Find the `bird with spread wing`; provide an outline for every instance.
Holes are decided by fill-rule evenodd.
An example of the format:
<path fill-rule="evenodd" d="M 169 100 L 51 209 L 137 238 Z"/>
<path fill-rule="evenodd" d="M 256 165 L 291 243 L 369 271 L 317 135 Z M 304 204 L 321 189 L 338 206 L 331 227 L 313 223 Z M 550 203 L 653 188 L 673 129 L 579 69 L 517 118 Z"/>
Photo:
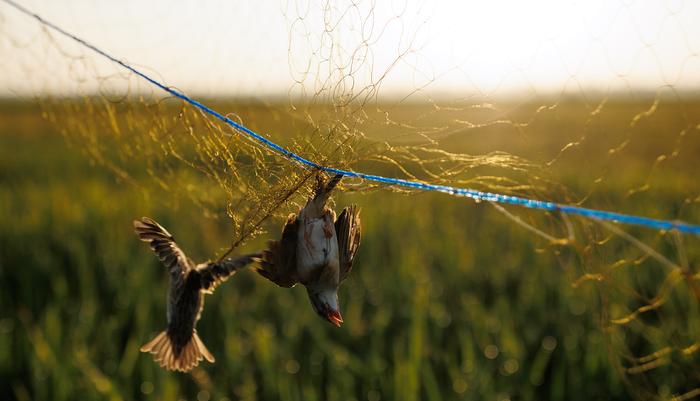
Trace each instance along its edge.
<path fill-rule="evenodd" d="M 170 279 L 167 303 L 167 329 L 159 334 L 152 340 L 139 349 L 143 352 L 149 352 L 154 355 L 154 360 L 166 369 L 186 372 L 197 366 L 203 358 L 212 363 L 216 360 L 199 338 L 195 326 L 200 317 L 204 304 L 204 295 L 212 293 L 218 285 L 260 256 L 255 254 L 236 257 L 217 262 L 208 262 L 196 264 L 185 255 L 175 242 L 171 234 L 155 221 L 146 217 L 133 222 L 134 229 L 141 240 L 148 243 L 163 264 L 168 268 Z"/>
<path fill-rule="evenodd" d="M 290 214 L 283 228 L 281 239 L 271 241 L 259 260 L 258 273 L 281 287 L 293 287 L 297 282 L 305 286 L 311 303 L 316 313 L 324 319 L 339 327 L 343 321 L 340 311 L 337 292 L 340 284 L 350 273 L 360 243 L 361 229 L 359 210 L 356 205 L 347 206 L 337 218 L 335 212 L 326 205 L 332 191 L 341 179 L 343 175 L 336 175 L 326 183 L 319 173 L 314 195 L 300 211 L 298 215 Z"/>

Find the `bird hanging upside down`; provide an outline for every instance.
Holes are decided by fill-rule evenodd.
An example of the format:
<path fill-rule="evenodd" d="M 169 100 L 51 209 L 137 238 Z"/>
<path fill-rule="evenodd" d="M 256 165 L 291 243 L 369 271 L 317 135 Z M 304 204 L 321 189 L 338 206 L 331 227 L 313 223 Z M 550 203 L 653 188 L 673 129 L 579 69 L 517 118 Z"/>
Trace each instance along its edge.
<path fill-rule="evenodd" d="M 343 321 L 340 311 L 337 293 L 339 285 L 350 273 L 356 253 L 360 245 L 361 227 L 358 208 L 354 205 L 345 208 L 336 220 L 336 213 L 325 205 L 332 191 L 341 179 L 343 175 L 335 175 L 327 184 L 319 174 L 314 197 L 309 199 L 298 215 L 290 214 L 283 229 L 281 239 L 277 241 L 270 241 L 259 262 L 258 273 L 282 287 L 292 287 L 298 282 L 305 286 L 311 303 L 317 314 L 334 325 L 340 326 Z"/>
<path fill-rule="evenodd" d="M 167 329 L 159 334 L 152 340 L 140 348 L 140 352 L 151 352 L 154 356 L 154 360 L 166 369 L 187 372 L 196 366 L 203 358 L 212 363 L 216 360 L 200 339 L 195 328 L 196 323 L 199 319 L 204 305 L 204 295 L 212 293 L 218 285 L 260 256 L 253 254 L 227 259 L 220 262 L 207 262 L 195 265 L 176 244 L 170 233 L 152 219 L 144 217 L 133 222 L 134 229 L 142 241 L 147 242 L 162 262 L 169 270 L 170 280 L 167 303 Z"/>

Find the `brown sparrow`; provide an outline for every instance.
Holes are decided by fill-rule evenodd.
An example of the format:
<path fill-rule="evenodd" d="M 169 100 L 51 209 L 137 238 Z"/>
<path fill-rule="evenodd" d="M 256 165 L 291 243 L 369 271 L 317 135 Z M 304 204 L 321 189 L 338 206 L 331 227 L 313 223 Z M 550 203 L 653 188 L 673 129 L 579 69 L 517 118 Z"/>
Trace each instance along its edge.
<path fill-rule="evenodd" d="M 212 363 L 216 360 L 200 339 L 195 328 L 196 323 L 199 319 L 204 305 L 204 294 L 211 294 L 218 285 L 261 255 L 248 255 L 227 259 L 220 262 L 208 262 L 197 264 L 190 260 L 178 246 L 170 233 L 152 219 L 144 217 L 133 222 L 134 229 L 141 240 L 149 243 L 151 248 L 169 270 L 170 280 L 167 302 L 167 329 L 159 334 L 152 340 L 140 348 L 140 352 L 151 352 L 154 356 L 154 360 L 166 369 L 187 372 L 196 366 L 203 358 Z"/>
<path fill-rule="evenodd" d="M 314 195 L 300 211 L 298 215 L 290 214 L 284 226 L 280 240 L 270 241 L 259 262 L 258 273 L 282 287 L 292 287 L 298 282 L 305 286 L 311 303 L 317 314 L 338 327 L 343 321 L 340 311 L 337 293 L 339 285 L 350 273 L 356 253 L 359 247 L 361 235 L 361 227 L 358 208 L 354 205 L 345 208 L 337 219 L 335 212 L 326 206 L 331 192 L 343 176 L 337 174 L 327 184 L 319 174 Z"/>

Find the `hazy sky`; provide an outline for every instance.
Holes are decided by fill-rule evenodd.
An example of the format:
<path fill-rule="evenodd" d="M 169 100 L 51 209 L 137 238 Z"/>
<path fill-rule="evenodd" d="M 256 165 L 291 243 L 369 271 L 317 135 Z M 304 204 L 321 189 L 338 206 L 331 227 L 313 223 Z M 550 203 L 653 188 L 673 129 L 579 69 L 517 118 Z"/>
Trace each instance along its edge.
<path fill-rule="evenodd" d="M 519 0 L 443 1 L 355 1 L 360 5 L 349 7 L 347 1 L 185 1 L 15 0 L 21 4 L 92 43 L 187 92 L 199 95 L 263 96 L 321 92 L 334 95 L 354 93 L 383 77 L 380 93 L 403 96 L 418 88 L 429 94 L 447 93 L 455 96 L 494 95 L 521 90 L 538 93 L 586 90 L 618 91 L 655 90 L 669 86 L 698 91 L 700 79 L 700 1 L 648 0 L 525 1 Z M 90 53 L 54 35 L 58 48 L 34 21 L 0 1 L 0 94 L 68 93 L 146 88 L 143 84 Z"/>

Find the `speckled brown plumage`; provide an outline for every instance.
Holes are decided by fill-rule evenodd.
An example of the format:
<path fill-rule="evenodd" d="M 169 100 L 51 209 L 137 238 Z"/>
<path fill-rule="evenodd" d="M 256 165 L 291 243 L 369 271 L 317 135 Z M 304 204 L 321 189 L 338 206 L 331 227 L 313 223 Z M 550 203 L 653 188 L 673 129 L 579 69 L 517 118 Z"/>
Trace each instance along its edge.
<path fill-rule="evenodd" d="M 195 327 L 204 306 L 204 296 L 214 291 L 217 286 L 255 259 L 261 256 L 256 254 L 247 255 L 218 262 L 207 262 L 195 265 L 178 246 L 169 232 L 152 219 L 145 217 L 133 222 L 135 231 L 141 240 L 150 244 L 151 248 L 165 266 L 169 269 L 170 281 L 167 304 L 167 329 L 141 348 L 141 352 L 151 352 L 154 356 L 154 360 L 166 369 L 187 372 L 197 365 L 203 359 L 213 363 L 215 359 L 202 342 L 197 334 Z"/>
<path fill-rule="evenodd" d="M 361 241 L 361 226 L 358 208 L 354 205 L 345 208 L 337 219 L 334 211 L 326 206 L 331 193 L 342 177 L 338 174 L 326 183 L 319 174 L 314 195 L 300 211 L 298 215 L 290 214 L 283 228 L 281 239 L 270 241 L 259 262 L 258 273 L 282 287 L 291 287 L 298 283 L 305 285 L 313 308 L 321 317 L 338 326 L 343 322 L 337 303 L 337 289 L 350 272 Z"/>

